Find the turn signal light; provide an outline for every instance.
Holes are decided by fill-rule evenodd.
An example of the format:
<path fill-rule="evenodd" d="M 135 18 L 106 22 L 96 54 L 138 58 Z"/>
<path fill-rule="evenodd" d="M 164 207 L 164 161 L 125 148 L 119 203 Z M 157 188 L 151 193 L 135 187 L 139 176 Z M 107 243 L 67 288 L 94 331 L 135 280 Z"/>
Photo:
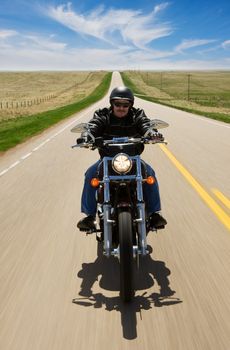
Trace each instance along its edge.
<path fill-rule="evenodd" d="M 146 180 L 147 184 L 152 185 L 155 183 L 155 178 L 152 176 L 150 176 L 146 178 Z"/>
<path fill-rule="evenodd" d="M 98 178 L 92 178 L 90 184 L 91 182 L 91 186 L 94 187 L 98 187 L 100 182 Z"/>

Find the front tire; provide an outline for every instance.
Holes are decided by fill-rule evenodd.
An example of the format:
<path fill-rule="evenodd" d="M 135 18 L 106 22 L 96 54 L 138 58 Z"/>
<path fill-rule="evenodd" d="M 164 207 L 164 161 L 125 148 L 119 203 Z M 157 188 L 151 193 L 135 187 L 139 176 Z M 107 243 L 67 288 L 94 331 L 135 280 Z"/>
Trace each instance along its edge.
<path fill-rule="evenodd" d="M 119 242 L 120 248 L 120 293 L 121 297 L 124 302 L 130 302 L 134 294 L 134 290 L 133 273 L 134 269 L 133 246 L 132 222 L 131 212 L 127 211 L 121 211 L 118 215 Z"/>

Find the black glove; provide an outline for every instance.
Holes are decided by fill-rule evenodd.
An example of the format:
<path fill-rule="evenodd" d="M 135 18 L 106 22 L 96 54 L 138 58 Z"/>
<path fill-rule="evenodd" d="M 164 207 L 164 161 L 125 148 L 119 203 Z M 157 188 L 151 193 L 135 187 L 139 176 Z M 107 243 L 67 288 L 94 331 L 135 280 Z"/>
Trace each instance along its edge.
<path fill-rule="evenodd" d="M 83 138 L 77 138 L 76 142 L 77 144 L 81 144 L 85 142 L 85 139 Z"/>
<path fill-rule="evenodd" d="M 154 129 L 149 128 L 149 130 L 148 128 L 144 135 L 144 137 L 146 137 L 150 138 L 158 132 L 156 131 L 158 130 Z"/>
<path fill-rule="evenodd" d="M 88 142 L 92 139 L 91 138 L 88 133 L 89 132 L 84 131 L 86 132 L 82 132 L 81 135 L 81 137 L 76 140 L 77 144 L 86 143 L 90 143 Z"/>
<path fill-rule="evenodd" d="M 149 138 L 151 140 L 156 142 L 163 141 L 164 141 L 164 138 L 162 134 L 161 134 L 156 130 L 149 129 L 145 134 L 145 136 Z"/>
<path fill-rule="evenodd" d="M 94 142 L 95 146 L 99 148 L 103 146 L 104 139 L 102 138 L 104 137 L 99 137 L 95 138 L 95 144 Z"/>
<path fill-rule="evenodd" d="M 151 136 L 151 140 L 156 142 L 163 141 L 164 141 L 164 136 L 158 132 L 157 132 L 152 135 Z"/>

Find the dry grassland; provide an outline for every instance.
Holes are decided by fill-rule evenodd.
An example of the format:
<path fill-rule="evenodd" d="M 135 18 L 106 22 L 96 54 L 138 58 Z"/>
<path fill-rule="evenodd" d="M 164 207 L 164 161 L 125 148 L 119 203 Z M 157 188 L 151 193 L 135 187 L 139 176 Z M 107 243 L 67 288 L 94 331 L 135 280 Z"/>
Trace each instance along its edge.
<path fill-rule="evenodd" d="M 99 72 L 14 72 L 0 72 L 0 121 L 18 117 L 31 115 L 59 107 L 79 101 L 90 94 L 102 80 L 106 73 L 101 71 Z"/>
<path fill-rule="evenodd" d="M 130 71 L 125 73 L 132 81 L 136 87 L 146 95 L 152 97 L 158 101 L 164 103 L 177 107 L 188 108 L 201 111 L 199 112 L 222 113 L 230 116 L 230 72 L 179 72 L 132 72 Z"/>

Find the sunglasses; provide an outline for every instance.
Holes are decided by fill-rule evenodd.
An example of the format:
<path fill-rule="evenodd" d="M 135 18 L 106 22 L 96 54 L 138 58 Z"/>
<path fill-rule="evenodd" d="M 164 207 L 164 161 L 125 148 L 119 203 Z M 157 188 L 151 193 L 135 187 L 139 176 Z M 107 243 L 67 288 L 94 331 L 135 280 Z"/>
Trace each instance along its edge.
<path fill-rule="evenodd" d="M 125 103 L 117 102 L 113 102 L 113 105 L 116 107 L 121 107 L 126 108 L 130 107 L 130 103 Z"/>

